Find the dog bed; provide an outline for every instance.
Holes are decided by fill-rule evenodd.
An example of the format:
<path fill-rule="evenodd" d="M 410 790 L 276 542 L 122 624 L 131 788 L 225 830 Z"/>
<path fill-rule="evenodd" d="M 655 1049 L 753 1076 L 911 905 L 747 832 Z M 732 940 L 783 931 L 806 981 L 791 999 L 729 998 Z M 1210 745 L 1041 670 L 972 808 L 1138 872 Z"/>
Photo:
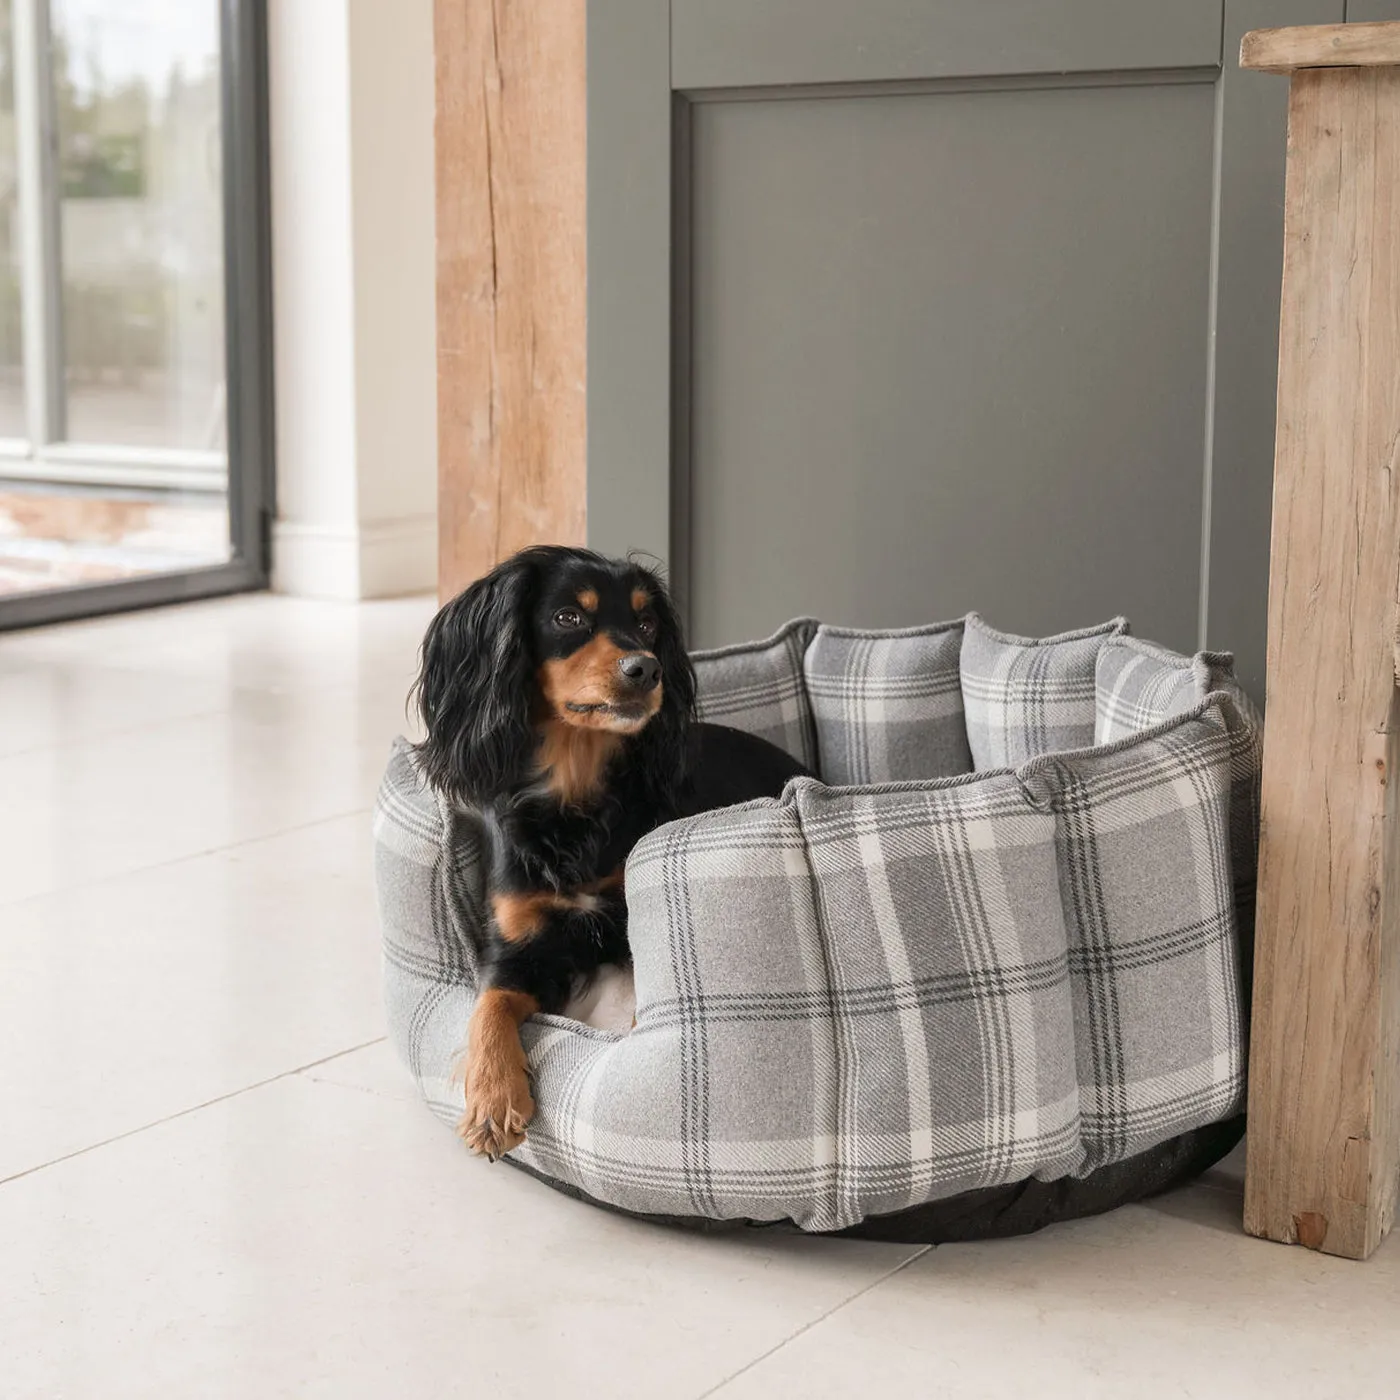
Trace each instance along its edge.
<path fill-rule="evenodd" d="M 783 795 L 666 824 L 636 845 L 625 871 L 634 972 L 607 977 L 567 1016 L 535 1016 L 522 1027 L 538 1108 L 525 1142 L 506 1159 L 577 1196 L 625 1212 L 714 1227 L 738 1222 L 930 1242 L 1021 1232 L 1137 1199 L 1200 1172 L 1237 1142 L 1243 1123 L 1247 976 L 1255 871 L 1261 726 L 1222 652 L 1185 657 L 1131 637 L 1125 620 L 1038 641 L 997 633 L 974 614 L 959 622 L 877 633 L 795 620 L 766 641 L 695 654 L 702 717 L 769 737 L 822 776 L 792 781 Z M 435 1114 L 454 1123 L 462 1108 L 452 1072 L 473 1004 L 486 908 L 478 818 L 440 802 L 420 781 L 408 743 L 395 743 L 373 825 L 391 1037 Z"/>

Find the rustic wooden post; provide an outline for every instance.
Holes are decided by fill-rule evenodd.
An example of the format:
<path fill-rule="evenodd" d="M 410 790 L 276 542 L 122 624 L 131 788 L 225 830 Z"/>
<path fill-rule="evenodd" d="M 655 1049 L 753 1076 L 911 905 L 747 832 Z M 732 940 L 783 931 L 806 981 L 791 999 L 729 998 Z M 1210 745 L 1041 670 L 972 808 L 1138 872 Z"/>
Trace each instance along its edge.
<path fill-rule="evenodd" d="M 514 550 L 533 542 L 583 543 L 585 499 L 585 6 L 577 0 L 435 0 L 439 523 L 439 593 L 445 599 Z"/>
<path fill-rule="evenodd" d="M 1393 1222 L 1400 1165 L 1400 830 L 1397 826 L 1397 627 L 1400 599 L 1400 24 L 1355 24 L 1258 31 L 1243 40 L 1241 66 L 1291 75 L 1267 670 L 1267 720 L 1250 1085 L 1245 1227 L 1254 1234 L 1355 1258 L 1371 1254 Z"/>

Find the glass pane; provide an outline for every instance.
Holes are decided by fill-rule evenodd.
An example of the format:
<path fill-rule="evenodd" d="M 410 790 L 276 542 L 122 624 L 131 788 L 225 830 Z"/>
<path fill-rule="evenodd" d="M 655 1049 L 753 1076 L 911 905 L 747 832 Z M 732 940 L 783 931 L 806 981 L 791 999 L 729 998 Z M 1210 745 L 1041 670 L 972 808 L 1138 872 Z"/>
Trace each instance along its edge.
<path fill-rule="evenodd" d="M 224 317 L 218 0 L 50 0 L 53 117 L 56 129 L 61 288 L 61 314 L 68 442 L 84 446 L 78 460 L 70 446 L 27 458 L 0 453 L 0 609 L 6 594 L 52 590 L 209 566 L 230 557 L 225 454 Z M 12 95 L 11 0 L 0 0 L 4 28 L 0 51 L 0 268 L 0 437 L 24 435 L 18 297 L 20 252 L 15 219 L 15 150 L 36 147 L 43 133 L 16 129 Z M 172 462 L 169 449 L 207 454 Z M 42 285 L 44 268 L 25 271 Z"/>
<path fill-rule="evenodd" d="M 67 439 L 79 443 L 223 451 L 225 444 L 224 341 L 218 0 L 51 0 L 53 75 L 59 166 Z"/>
<path fill-rule="evenodd" d="M 11 0 L 0 0 L 0 438 L 27 438 L 21 335 L 19 232 L 17 205 L 17 141 L 14 98 L 14 57 Z"/>
<path fill-rule="evenodd" d="M 208 566 L 225 561 L 230 556 L 226 504 L 223 496 L 84 486 L 19 480 L 0 476 L 0 611 L 6 595 L 105 583 Z"/>

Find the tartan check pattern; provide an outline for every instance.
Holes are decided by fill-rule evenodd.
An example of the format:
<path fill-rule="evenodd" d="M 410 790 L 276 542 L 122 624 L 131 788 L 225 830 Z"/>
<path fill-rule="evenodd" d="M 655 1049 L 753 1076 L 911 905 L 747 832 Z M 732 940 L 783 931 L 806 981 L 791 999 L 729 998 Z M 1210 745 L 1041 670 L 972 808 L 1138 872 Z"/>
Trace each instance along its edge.
<path fill-rule="evenodd" d="M 731 726 L 768 740 L 815 772 L 818 765 L 816 736 L 810 699 L 803 675 L 803 659 L 818 624 L 812 619 L 796 619 L 765 640 L 692 653 L 698 688 L 698 716 L 701 720 Z"/>
<path fill-rule="evenodd" d="M 1259 746 L 1257 718 L 1225 688 L 1108 745 L 1040 756 L 1011 770 L 839 787 L 801 778 L 782 795 L 661 826 L 636 845 L 626 883 L 637 998 L 637 1028 L 624 1037 L 558 1017 L 535 1017 L 523 1027 L 539 1111 L 515 1156 L 536 1171 L 629 1211 L 795 1223 L 826 1231 L 984 1186 L 1080 1176 L 1241 1110 L 1246 1042 L 1238 876 L 1252 867 Z M 395 745 L 375 812 L 375 844 L 389 1026 L 400 1053 L 437 1115 L 455 1122 L 461 1098 L 450 1077 L 474 1001 L 485 897 L 480 823 L 425 791 L 403 740 Z M 729 698 L 756 684 L 755 656 L 780 675 L 772 641 L 725 656 L 701 658 L 706 693 Z M 888 656 L 866 666 L 851 648 L 828 647 L 795 676 L 891 675 Z M 856 723 L 813 705 L 814 748 L 830 763 L 827 725 Z M 775 711 L 760 704 L 728 711 L 771 726 Z"/>
<path fill-rule="evenodd" d="M 1120 617 L 1098 627 L 1038 640 L 1012 636 L 990 629 L 976 613 L 968 615 L 960 660 L 962 692 L 968 740 L 974 764 L 979 771 L 1017 766 L 1042 754 L 1089 747 L 1094 743 L 1096 660 L 1105 639 L 1127 630 L 1126 620 Z"/>
<path fill-rule="evenodd" d="M 1232 765 L 1236 749 L 1251 742 L 1226 696 L 1214 696 L 1185 715 L 1118 744 L 1075 754 L 1047 756 L 1024 766 L 1018 774 L 1032 800 L 1054 811 L 1075 1025 L 1084 1173 L 1161 1141 L 1160 1132 L 1222 1120 L 1244 1108 L 1246 1039 L 1242 965 L 1230 848 Z"/>
<path fill-rule="evenodd" d="M 1233 670 L 1233 654 L 1226 652 L 1204 652 L 1190 658 L 1148 641 L 1120 634 L 1107 639 L 1099 651 L 1096 662 L 1094 743 L 1105 744 L 1135 734 L 1169 717 L 1186 712 L 1212 691 L 1238 689 Z"/>
<path fill-rule="evenodd" d="M 829 785 L 849 785 L 948 776 L 973 771 L 963 714 L 959 664 L 964 623 L 958 621 L 892 632 L 868 632 L 820 625 L 805 654 L 804 673 L 817 733 L 818 770 Z"/>
<path fill-rule="evenodd" d="M 1256 882 L 1259 827 L 1258 785 L 1261 768 L 1263 723 L 1261 715 L 1234 675 L 1234 656 L 1228 652 L 1202 652 L 1191 658 L 1141 639 L 1119 634 L 1106 640 L 1096 662 L 1095 744 L 1106 744 L 1127 738 L 1198 705 L 1210 694 L 1222 692 L 1229 696 L 1238 719 L 1232 757 L 1231 846 L 1240 937 L 1247 961 L 1252 961 L 1254 895 Z"/>

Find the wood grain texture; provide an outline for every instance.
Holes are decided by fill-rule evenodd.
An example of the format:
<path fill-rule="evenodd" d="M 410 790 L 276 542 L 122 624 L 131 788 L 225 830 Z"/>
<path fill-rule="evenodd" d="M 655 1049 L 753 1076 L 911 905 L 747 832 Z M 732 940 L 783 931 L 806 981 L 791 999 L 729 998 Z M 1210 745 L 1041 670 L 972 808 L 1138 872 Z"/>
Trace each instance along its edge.
<path fill-rule="evenodd" d="M 1269 619 L 1268 704 L 1249 1106 L 1250 1122 L 1245 1218 L 1248 1231 L 1350 1257 L 1368 1256 L 1392 1224 L 1397 1188 L 1400 1070 L 1400 853 L 1395 792 L 1400 785 L 1395 641 L 1400 577 L 1400 69 L 1330 68 L 1296 73 L 1291 89 Z"/>
<path fill-rule="evenodd" d="M 585 521 L 585 7 L 576 0 L 435 0 L 438 404 L 440 596 L 447 599 L 507 555 L 532 542 L 582 543 Z"/>
<path fill-rule="evenodd" d="M 1323 67 L 1384 66 L 1400 64 L 1400 22 L 1374 22 L 1304 26 L 1257 30 L 1246 34 L 1241 42 L 1240 67 L 1285 75 L 1299 69 Z"/>

